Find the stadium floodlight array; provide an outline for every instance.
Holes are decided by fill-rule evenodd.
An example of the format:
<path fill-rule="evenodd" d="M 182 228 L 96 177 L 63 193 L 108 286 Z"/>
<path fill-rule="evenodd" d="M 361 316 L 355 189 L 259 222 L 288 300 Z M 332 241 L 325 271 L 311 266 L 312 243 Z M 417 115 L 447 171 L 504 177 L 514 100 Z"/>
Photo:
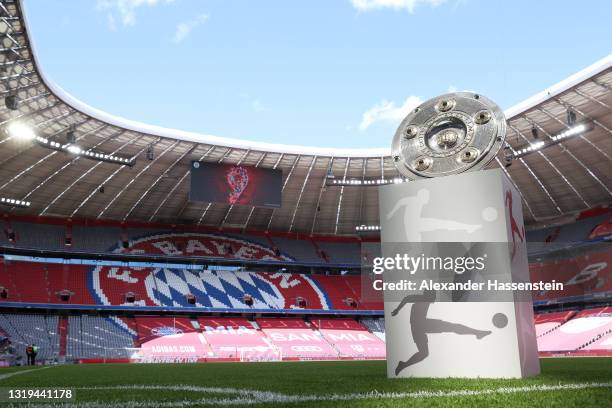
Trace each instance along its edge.
<path fill-rule="evenodd" d="M 592 130 L 592 126 L 587 123 L 580 123 L 555 135 L 551 136 L 546 140 L 539 140 L 532 143 L 527 143 L 516 148 L 513 154 L 512 158 L 515 159 L 521 158 L 529 154 L 566 141 L 570 138 L 577 136 Z"/>
<path fill-rule="evenodd" d="M 95 160 L 124 165 L 133 166 L 135 162 L 134 158 L 125 157 L 93 149 L 85 149 L 73 143 L 62 143 L 37 135 L 32 128 L 19 122 L 15 122 L 8 126 L 7 131 L 10 136 L 23 140 L 36 142 L 40 146 L 53 150 L 67 153 Z"/>
<path fill-rule="evenodd" d="M 17 199 L 4 197 L 0 197 L 0 204 L 7 206 L 16 207 L 27 208 L 31 206 L 31 202 Z"/>
<path fill-rule="evenodd" d="M 380 230 L 380 226 L 378 225 L 357 225 L 355 228 L 356 231 L 378 231 Z"/>
<path fill-rule="evenodd" d="M 397 184 L 401 183 L 406 182 L 406 179 L 400 177 L 392 178 L 370 178 L 358 179 L 346 178 L 336 179 L 332 176 L 327 176 L 326 183 L 327 186 L 365 186 L 367 187 L 372 186 L 376 186 L 390 184 Z"/>

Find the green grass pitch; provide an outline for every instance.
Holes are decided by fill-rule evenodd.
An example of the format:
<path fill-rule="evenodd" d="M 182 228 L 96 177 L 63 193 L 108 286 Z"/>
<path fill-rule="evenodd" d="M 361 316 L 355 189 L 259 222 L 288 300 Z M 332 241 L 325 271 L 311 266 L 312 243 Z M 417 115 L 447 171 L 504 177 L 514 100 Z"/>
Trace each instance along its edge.
<path fill-rule="evenodd" d="M 542 372 L 540 376 L 526 380 L 408 379 L 387 380 L 384 361 L 345 361 L 323 362 L 167 364 L 85 365 L 66 365 L 47 368 L 18 368 L 0 369 L 0 387 L 22 388 L 33 387 L 68 387 L 76 389 L 76 401 L 54 405 L 48 401 L 29 405 L 42 407 L 123 408 L 164 407 L 171 408 L 206 406 L 345 407 L 528 407 L 612 407 L 612 359 L 600 358 L 541 359 Z M 13 404 L 17 408 L 26 404 Z"/>

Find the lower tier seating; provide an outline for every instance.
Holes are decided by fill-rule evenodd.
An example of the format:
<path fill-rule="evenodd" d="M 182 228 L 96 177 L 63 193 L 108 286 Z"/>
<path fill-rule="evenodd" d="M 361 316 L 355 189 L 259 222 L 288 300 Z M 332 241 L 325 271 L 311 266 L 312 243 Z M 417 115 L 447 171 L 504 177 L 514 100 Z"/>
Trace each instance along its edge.
<path fill-rule="evenodd" d="M 539 337 L 546 334 L 559 327 L 568 320 L 575 315 L 575 311 L 567 311 L 563 312 L 557 312 L 541 314 L 535 316 L 535 320 L 536 336 Z"/>
<path fill-rule="evenodd" d="M 385 336 L 385 332 L 384 319 L 380 318 L 381 319 L 361 319 L 361 323 L 365 326 L 375 335 L 384 342 L 386 340 Z"/>
<path fill-rule="evenodd" d="M 18 314 L 0 313 L 0 329 L 7 335 L 15 350 L 17 359 L 24 365 L 27 364 L 26 351 L 26 346 L 35 344 L 39 347 L 39 351 L 36 357 L 39 362 L 58 358 L 59 354 L 58 316 L 48 315 Z"/>
<path fill-rule="evenodd" d="M 385 343 L 360 323 L 351 319 L 318 319 L 312 322 L 319 330 L 325 339 L 339 352 L 341 357 L 368 358 L 385 358 Z"/>
<path fill-rule="evenodd" d="M 575 351 L 595 344 L 596 341 L 601 339 L 612 331 L 612 308 L 601 308 L 599 309 L 588 309 L 577 313 L 574 317 L 563 324 L 557 329 L 538 338 L 538 347 L 539 351 Z"/>
<path fill-rule="evenodd" d="M 28 344 L 37 344 L 40 349 L 37 358 L 39 362 L 60 361 L 64 358 L 68 361 L 91 359 L 95 360 L 176 361 L 195 361 L 203 359 L 225 359 L 255 361 L 296 359 L 385 358 L 385 336 L 383 319 L 367 318 L 359 320 L 344 318 L 313 318 L 306 320 L 296 317 L 262 317 L 251 320 L 241 317 L 198 317 L 137 315 L 133 317 L 78 315 L 65 316 L 11 312 L 0 314 L 0 336 L 8 339 L 13 350 L 13 360 L 22 365 L 26 363 L 25 349 Z M 612 307 L 570 312 L 557 312 L 536 315 L 535 324 L 555 323 L 554 327 L 537 337 L 539 352 L 612 352 Z M 65 326 L 64 336 L 57 328 Z"/>
<path fill-rule="evenodd" d="M 261 331 L 256 329 L 253 323 L 244 318 L 199 318 L 198 320 L 204 339 L 208 346 L 206 356 L 216 358 L 237 358 L 249 360 L 255 360 L 274 359 L 278 354 L 278 350 L 270 342 Z"/>
<path fill-rule="evenodd" d="M 80 316 L 68 316 L 68 332 L 66 346 L 66 359 L 88 359 L 92 358 L 109 359 L 114 359 L 129 358 L 129 353 L 127 350 L 134 347 L 134 338 L 128 331 L 121 327 L 111 318 L 84 315 Z"/>
<path fill-rule="evenodd" d="M 282 351 L 283 357 L 287 358 L 310 359 L 329 359 L 338 358 L 339 351 L 333 347 L 315 327 L 301 319 L 295 318 L 282 318 L 280 319 L 257 319 L 257 323 L 268 340 Z"/>

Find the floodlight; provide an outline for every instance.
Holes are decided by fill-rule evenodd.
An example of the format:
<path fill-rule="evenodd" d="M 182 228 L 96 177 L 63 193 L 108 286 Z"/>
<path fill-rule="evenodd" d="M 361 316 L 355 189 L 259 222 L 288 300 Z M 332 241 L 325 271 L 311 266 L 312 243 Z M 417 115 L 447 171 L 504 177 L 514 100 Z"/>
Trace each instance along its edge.
<path fill-rule="evenodd" d="M 32 140 L 36 138 L 35 134 L 31 127 L 19 122 L 15 122 L 8 126 L 8 132 L 11 137 L 13 137 L 24 140 Z"/>

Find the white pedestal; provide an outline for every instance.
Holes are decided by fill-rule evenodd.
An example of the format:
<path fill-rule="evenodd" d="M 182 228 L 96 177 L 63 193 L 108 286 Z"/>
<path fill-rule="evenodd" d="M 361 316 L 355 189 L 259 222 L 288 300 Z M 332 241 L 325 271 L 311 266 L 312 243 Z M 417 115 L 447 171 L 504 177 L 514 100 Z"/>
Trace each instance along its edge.
<path fill-rule="evenodd" d="M 452 377 L 521 378 L 536 375 L 540 372 L 531 300 L 514 296 L 509 301 L 479 302 L 435 302 L 406 304 L 394 317 L 391 313 L 401 302 L 385 293 L 385 317 L 388 377 Z M 520 196 L 501 170 L 497 169 L 380 187 L 379 194 L 382 244 L 388 243 L 409 242 L 491 242 L 508 243 L 509 251 L 500 270 L 508 270 L 508 278 L 528 281 L 529 275 Z"/>

